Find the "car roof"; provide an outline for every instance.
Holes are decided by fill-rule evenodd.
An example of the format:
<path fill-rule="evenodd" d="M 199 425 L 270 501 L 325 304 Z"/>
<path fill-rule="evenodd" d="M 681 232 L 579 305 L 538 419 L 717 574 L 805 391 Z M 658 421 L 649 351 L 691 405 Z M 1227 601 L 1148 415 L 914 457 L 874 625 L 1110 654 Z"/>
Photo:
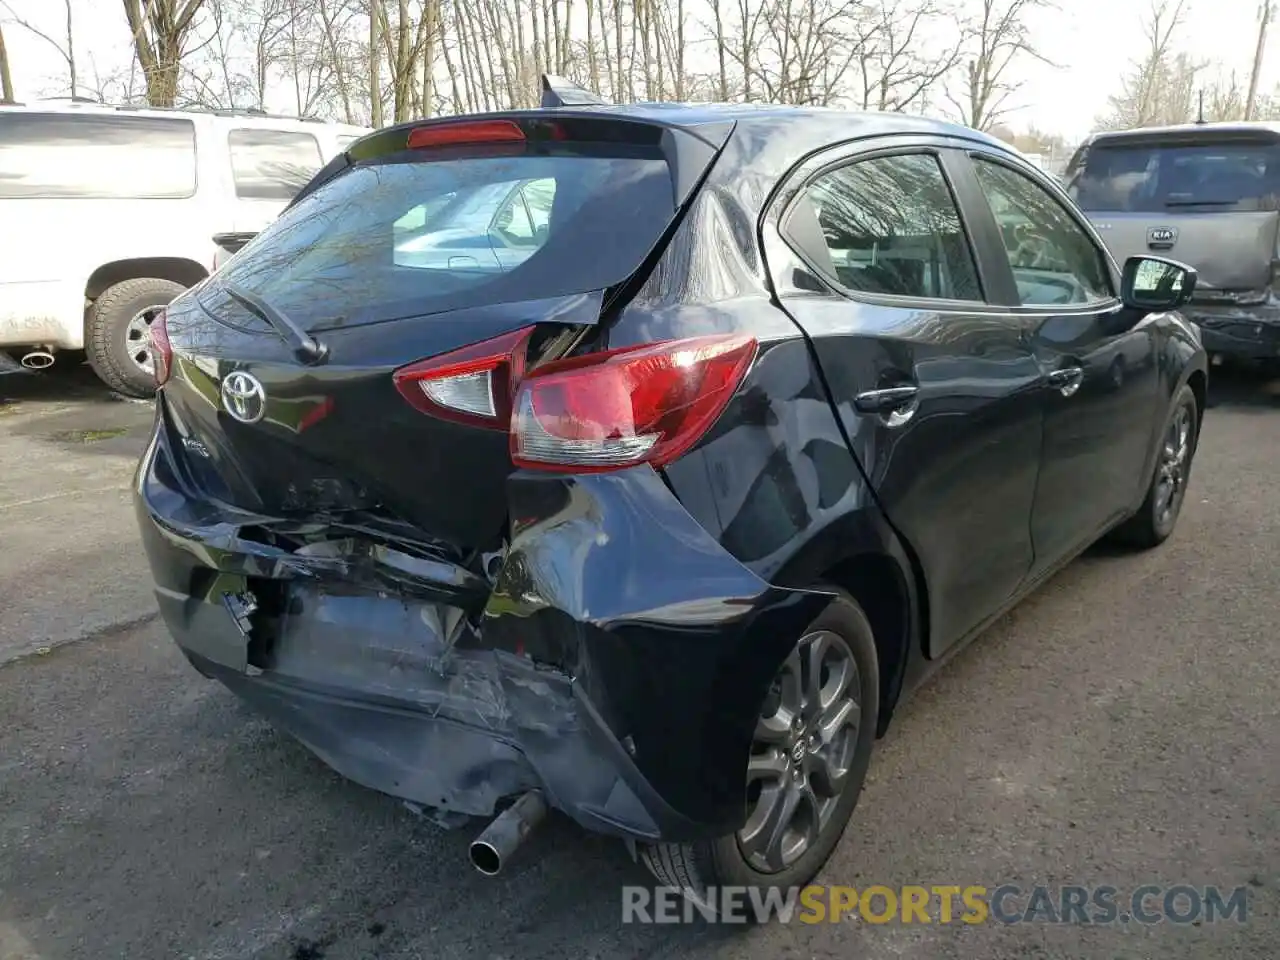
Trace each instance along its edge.
<path fill-rule="evenodd" d="M 909 114 L 886 112 L 861 112 L 833 108 L 744 103 L 637 103 L 620 105 L 608 104 L 577 105 L 461 115 L 404 122 L 387 129 L 409 130 L 420 124 L 502 117 L 531 117 L 553 115 L 614 116 L 689 130 L 696 133 L 698 127 L 732 123 L 741 167 L 749 165 L 753 174 L 780 177 L 804 157 L 828 147 L 853 140 L 884 136 L 933 136 L 965 140 L 1020 157 L 1018 151 L 993 136 L 959 124 Z"/>
<path fill-rule="evenodd" d="M 1098 131 L 1089 138 L 1089 144 L 1112 142 L 1170 140 L 1186 139 L 1201 140 L 1227 139 L 1243 137 L 1255 137 L 1260 134 L 1273 136 L 1280 141 L 1280 123 L 1264 121 L 1234 121 L 1179 124 L 1153 127 L 1144 127 L 1115 131 Z"/>
<path fill-rule="evenodd" d="M 319 118 L 277 115 L 255 110 L 209 109 L 113 105 L 77 98 L 53 98 L 25 103 L 0 102 L 0 116 L 6 113 L 31 113 L 98 116 L 107 115 L 145 117 L 171 117 L 213 123 L 234 121 L 238 125 L 261 126 L 267 128 L 304 128 L 325 127 L 360 136 L 370 132 L 369 128 L 326 121 Z"/>

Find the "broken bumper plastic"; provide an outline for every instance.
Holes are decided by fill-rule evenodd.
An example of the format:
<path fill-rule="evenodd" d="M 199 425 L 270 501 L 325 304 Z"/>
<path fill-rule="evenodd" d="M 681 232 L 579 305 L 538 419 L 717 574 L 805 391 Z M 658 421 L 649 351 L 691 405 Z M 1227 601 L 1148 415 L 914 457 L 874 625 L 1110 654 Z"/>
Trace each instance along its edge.
<path fill-rule="evenodd" d="M 270 520 L 211 505 L 186 491 L 159 436 L 140 463 L 135 492 L 136 509 L 162 615 L 179 646 L 200 671 L 219 680 L 342 774 L 360 784 L 419 804 L 477 816 L 491 815 L 499 801 L 537 786 L 551 804 L 589 830 L 642 840 L 711 838 L 738 828 L 744 812 L 745 770 L 755 718 L 771 676 L 797 634 L 830 600 L 826 595 L 774 589 L 741 566 L 692 520 L 653 471 L 589 478 L 513 477 L 509 484 L 512 514 L 519 518 L 497 584 L 478 615 L 468 607 L 466 576 L 411 583 L 388 589 L 375 547 L 353 557 L 303 555 L 245 537 Z"/>
<path fill-rule="evenodd" d="M 1186 316 L 1199 327 L 1203 345 L 1208 354 L 1247 360 L 1280 360 L 1280 307 L 1272 302 L 1256 306 L 1214 306 L 1192 305 L 1186 308 Z"/>

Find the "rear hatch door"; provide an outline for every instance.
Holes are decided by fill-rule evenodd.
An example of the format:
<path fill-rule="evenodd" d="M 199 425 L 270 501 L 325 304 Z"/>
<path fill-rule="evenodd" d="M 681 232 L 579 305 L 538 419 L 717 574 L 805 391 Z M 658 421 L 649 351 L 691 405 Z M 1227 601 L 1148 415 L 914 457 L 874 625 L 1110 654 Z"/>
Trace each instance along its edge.
<path fill-rule="evenodd" d="M 1068 175 L 1068 190 L 1091 219 L 1119 262 L 1136 255 L 1163 255 L 1186 263 L 1198 270 L 1201 297 L 1254 293 L 1259 295 L 1271 285 L 1280 214 L 1280 139 L 1268 130 L 1223 130 L 1207 127 L 1201 130 L 1126 135 L 1096 139 L 1077 159 Z"/>
<path fill-rule="evenodd" d="M 173 355 L 171 378 L 161 392 L 162 415 L 190 482 L 210 498 L 271 516 L 324 520 L 339 514 L 377 515 L 407 524 L 424 537 L 470 551 L 496 547 L 505 529 L 510 382 L 524 364 L 537 364 L 586 336 L 662 246 L 732 126 L 721 124 L 694 132 L 634 119 L 540 112 L 391 129 L 360 143 L 361 152 L 345 170 L 327 169 L 302 197 L 212 278 L 171 305 L 166 326 Z M 300 337 L 323 345 L 319 362 L 299 349 Z M 250 304 L 269 306 L 277 322 Z"/>

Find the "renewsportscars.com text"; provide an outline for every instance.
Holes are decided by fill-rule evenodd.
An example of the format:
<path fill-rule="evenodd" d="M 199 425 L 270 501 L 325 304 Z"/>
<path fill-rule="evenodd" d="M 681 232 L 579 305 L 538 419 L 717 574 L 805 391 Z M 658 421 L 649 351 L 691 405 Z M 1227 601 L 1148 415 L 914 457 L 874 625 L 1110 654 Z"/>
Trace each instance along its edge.
<path fill-rule="evenodd" d="M 894 888 L 878 885 L 863 887 L 814 885 L 784 890 L 741 887 L 708 888 L 701 898 L 686 898 L 678 888 L 629 886 L 622 888 L 622 919 L 624 923 L 690 923 L 701 920 L 728 923 L 797 922 L 809 924 L 849 922 L 920 924 L 1079 924 L 1083 925 L 1247 922 L 1248 887 L 1234 887 L 1146 884 L 1125 891 L 1114 886 L 1027 886 L 1004 884 L 994 887 L 979 885 L 908 885 Z"/>

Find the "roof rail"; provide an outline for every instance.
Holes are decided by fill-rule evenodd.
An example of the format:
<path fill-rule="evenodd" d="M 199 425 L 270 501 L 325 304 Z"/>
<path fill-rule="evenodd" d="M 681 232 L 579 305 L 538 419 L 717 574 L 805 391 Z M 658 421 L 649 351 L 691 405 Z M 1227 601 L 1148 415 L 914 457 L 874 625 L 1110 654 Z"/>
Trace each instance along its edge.
<path fill-rule="evenodd" d="M 570 106 L 605 106 L 609 103 L 597 95 L 575 84 L 566 78 L 550 74 L 543 74 L 542 79 L 543 91 L 540 106 L 544 108 L 556 108 Z"/>
<path fill-rule="evenodd" d="M 85 97 L 76 95 L 68 96 L 44 97 L 40 98 L 40 102 L 64 102 L 82 104 L 87 104 L 103 106 L 108 106 L 101 101 L 90 97 Z"/>

